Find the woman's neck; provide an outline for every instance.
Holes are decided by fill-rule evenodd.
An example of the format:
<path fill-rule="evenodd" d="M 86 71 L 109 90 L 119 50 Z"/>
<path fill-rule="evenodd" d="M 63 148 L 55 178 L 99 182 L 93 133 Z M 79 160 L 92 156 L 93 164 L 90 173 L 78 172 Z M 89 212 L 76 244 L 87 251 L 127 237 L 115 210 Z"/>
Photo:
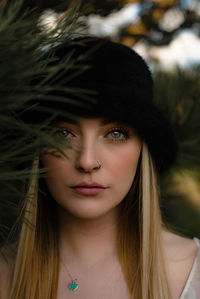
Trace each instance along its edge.
<path fill-rule="evenodd" d="M 83 268 L 89 267 L 98 262 L 105 259 L 110 256 L 116 255 L 117 249 L 117 211 L 113 211 L 113 213 L 108 214 L 96 219 L 83 219 L 77 218 L 67 213 L 63 209 L 59 209 L 59 236 L 60 256 L 62 261 L 68 265 L 75 266 L 78 264 Z"/>

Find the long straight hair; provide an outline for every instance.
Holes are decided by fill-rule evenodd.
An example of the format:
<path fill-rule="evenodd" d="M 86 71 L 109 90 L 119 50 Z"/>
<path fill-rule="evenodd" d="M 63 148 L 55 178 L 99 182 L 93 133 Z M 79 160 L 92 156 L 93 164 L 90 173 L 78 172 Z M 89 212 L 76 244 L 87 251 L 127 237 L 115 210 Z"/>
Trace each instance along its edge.
<path fill-rule="evenodd" d="M 157 180 L 157 175 L 154 164 L 145 143 L 143 142 L 141 158 L 131 190 L 122 203 L 121 215 L 119 229 L 119 256 L 128 287 L 133 298 L 142 299 L 170 299 L 171 297 L 165 267 L 161 235 L 163 226 L 159 204 L 159 194 Z"/>
<path fill-rule="evenodd" d="M 164 262 L 161 235 L 162 224 L 159 205 L 157 181 L 153 162 L 149 153 L 147 146 L 143 142 L 141 157 L 133 184 L 127 196 L 122 202 L 121 215 L 119 225 L 119 242 L 118 246 L 120 263 L 131 295 L 134 299 L 171 299 L 168 285 Z M 39 191 L 37 175 L 33 174 L 29 186 L 24 206 L 24 218 L 19 239 L 17 253 L 11 283 L 10 299 L 14 299 L 18 298 L 23 299 L 57 299 L 57 294 L 59 271 L 59 259 L 58 236 L 56 207 L 56 203 L 50 196 L 46 196 Z M 34 164 L 35 171 L 38 168 L 37 161 Z"/>
<path fill-rule="evenodd" d="M 57 298 L 57 289 L 59 273 L 58 235 L 57 234 L 57 221 L 55 203 L 51 198 L 48 198 L 48 204 L 45 191 L 40 192 L 38 184 L 38 177 L 37 173 L 39 169 L 39 161 L 35 160 L 33 164 L 33 173 L 30 180 L 26 197 L 23 205 L 24 214 L 21 231 L 18 243 L 17 253 L 11 281 L 11 286 L 10 299 L 18 298 L 21 299 L 53 299 Z"/>

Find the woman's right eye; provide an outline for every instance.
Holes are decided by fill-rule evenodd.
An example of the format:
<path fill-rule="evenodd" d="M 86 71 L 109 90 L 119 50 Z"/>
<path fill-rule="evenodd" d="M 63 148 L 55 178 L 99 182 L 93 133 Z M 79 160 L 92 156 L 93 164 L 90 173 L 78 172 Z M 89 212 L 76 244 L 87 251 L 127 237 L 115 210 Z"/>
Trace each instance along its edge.
<path fill-rule="evenodd" d="M 56 134 L 57 136 L 62 138 L 65 139 L 69 139 L 74 136 L 68 129 L 58 129 L 57 131 L 56 129 Z"/>

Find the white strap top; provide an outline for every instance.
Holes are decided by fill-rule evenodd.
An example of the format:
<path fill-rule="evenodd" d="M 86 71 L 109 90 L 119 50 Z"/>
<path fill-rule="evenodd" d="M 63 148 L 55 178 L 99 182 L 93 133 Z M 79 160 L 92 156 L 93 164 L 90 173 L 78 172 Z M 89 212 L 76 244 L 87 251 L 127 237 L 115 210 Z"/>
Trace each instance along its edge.
<path fill-rule="evenodd" d="M 189 276 L 184 289 L 181 295 L 180 299 L 200 299 L 200 240 L 196 238 L 193 238 L 193 239 L 198 247 L 199 248 L 195 259 Z"/>

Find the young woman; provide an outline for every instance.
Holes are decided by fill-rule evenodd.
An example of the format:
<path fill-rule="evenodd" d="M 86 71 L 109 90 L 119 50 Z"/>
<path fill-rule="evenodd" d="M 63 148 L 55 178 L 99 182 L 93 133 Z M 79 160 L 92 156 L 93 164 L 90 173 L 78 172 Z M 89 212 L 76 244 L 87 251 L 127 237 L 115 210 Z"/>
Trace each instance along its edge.
<path fill-rule="evenodd" d="M 32 225 L 23 224 L 16 248 L 16 254 L 12 255 L 6 250 L 7 263 L 2 259 L 0 267 L 0 286 L 1 298 L 18 299 L 65 299 L 69 298 L 94 299 L 187 299 L 200 299 L 200 245 L 198 239 L 187 239 L 168 231 L 163 225 L 159 207 L 157 176 L 168 169 L 175 160 L 176 154 L 176 143 L 170 125 L 153 104 L 152 79 L 147 66 L 141 57 L 132 50 L 126 47 L 107 40 L 95 39 L 86 39 L 82 44 L 74 45 L 73 54 L 81 63 L 87 63 L 92 67 L 67 83 L 73 89 L 94 90 L 94 101 L 88 104 L 83 96 L 78 99 L 80 105 L 75 106 L 62 104 L 61 109 L 65 109 L 72 117 L 64 118 L 60 116 L 50 125 L 50 130 L 55 136 L 64 153 L 55 153 L 55 149 L 47 148 L 42 156 L 34 161 L 33 168 L 37 169 L 40 165 L 47 169 L 45 177 L 39 179 L 33 175 L 30 181 L 25 203 L 25 211 L 24 216 Z M 55 51 L 60 61 L 66 54 L 65 45 L 59 45 Z M 48 110 L 37 114 L 37 120 L 48 117 Z M 51 101 L 46 106 L 52 108 L 57 104 Z M 69 74 L 64 72 L 60 80 Z"/>

